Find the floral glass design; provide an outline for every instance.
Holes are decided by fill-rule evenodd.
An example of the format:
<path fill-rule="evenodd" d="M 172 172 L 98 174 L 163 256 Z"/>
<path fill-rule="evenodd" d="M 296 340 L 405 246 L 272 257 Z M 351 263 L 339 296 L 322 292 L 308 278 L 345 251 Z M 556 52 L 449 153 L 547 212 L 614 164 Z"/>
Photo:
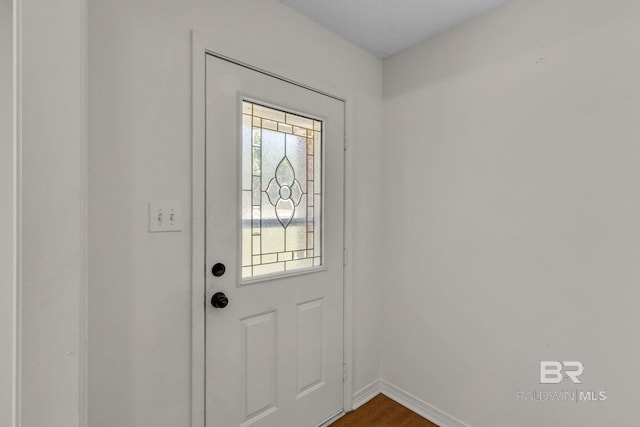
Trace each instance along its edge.
<path fill-rule="evenodd" d="M 322 262 L 321 204 L 322 200 L 322 122 L 296 114 L 247 101 L 242 101 L 242 278 L 246 280 L 265 275 L 284 273 L 321 266 Z"/>
<path fill-rule="evenodd" d="M 288 158 L 285 156 L 281 161 L 276 169 L 276 176 L 272 178 L 265 192 L 268 196 L 270 202 L 275 208 L 277 217 L 282 226 L 286 228 L 290 223 L 295 213 L 295 207 L 298 206 L 304 193 L 303 192 L 299 182 L 295 178 L 295 172 Z"/>

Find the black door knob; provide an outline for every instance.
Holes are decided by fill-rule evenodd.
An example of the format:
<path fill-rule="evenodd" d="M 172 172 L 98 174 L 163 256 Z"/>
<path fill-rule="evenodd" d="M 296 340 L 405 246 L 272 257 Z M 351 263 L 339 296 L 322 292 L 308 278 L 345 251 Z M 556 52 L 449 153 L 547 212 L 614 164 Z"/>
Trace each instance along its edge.
<path fill-rule="evenodd" d="M 228 304 L 228 299 L 225 294 L 221 292 L 217 292 L 212 296 L 211 301 L 211 305 L 216 308 L 225 308 Z"/>
<path fill-rule="evenodd" d="M 212 268 L 211 272 L 215 277 L 219 277 L 225 274 L 226 268 L 224 264 L 220 263 L 216 263 Z"/>

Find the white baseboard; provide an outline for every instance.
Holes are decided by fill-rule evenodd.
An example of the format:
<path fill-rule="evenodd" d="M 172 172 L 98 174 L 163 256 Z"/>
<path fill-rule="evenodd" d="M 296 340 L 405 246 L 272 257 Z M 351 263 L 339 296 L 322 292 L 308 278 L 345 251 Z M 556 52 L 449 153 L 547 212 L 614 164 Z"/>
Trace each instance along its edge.
<path fill-rule="evenodd" d="M 402 405 L 441 427 L 470 427 L 469 425 L 405 391 L 398 387 L 391 384 L 384 380 L 380 380 L 381 390 L 383 394 Z M 355 403 L 355 395 L 354 400 Z"/>
<path fill-rule="evenodd" d="M 358 391 L 353 395 L 352 404 L 352 409 L 354 410 L 366 403 L 372 399 L 377 395 L 381 393 L 382 389 L 381 384 L 382 380 L 378 379 L 369 384 Z"/>

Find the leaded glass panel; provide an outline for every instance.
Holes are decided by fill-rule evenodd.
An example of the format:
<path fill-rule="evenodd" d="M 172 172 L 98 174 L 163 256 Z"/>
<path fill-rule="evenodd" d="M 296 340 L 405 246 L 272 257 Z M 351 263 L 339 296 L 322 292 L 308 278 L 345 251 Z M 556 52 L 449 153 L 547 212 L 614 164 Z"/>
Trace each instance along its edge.
<path fill-rule="evenodd" d="M 321 206 L 322 200 L 322 122 L 285 111 L 268 107 L 248 101 L 243 101 L 242 110 L 242 240 L 242 278 L 246 280 L 259 276 L 287 272 L 321 266 L 322 262 Z"/>

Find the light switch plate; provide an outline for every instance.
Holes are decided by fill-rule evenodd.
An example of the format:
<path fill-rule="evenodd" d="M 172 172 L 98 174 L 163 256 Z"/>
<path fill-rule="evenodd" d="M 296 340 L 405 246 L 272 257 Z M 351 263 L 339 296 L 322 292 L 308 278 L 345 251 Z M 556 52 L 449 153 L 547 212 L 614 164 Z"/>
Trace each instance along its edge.
<path fill-rule="evenodd" d="M 182 231 L 182 207 L 180 202 L 149 202 L 149 232 L 173 232 Z"/>

